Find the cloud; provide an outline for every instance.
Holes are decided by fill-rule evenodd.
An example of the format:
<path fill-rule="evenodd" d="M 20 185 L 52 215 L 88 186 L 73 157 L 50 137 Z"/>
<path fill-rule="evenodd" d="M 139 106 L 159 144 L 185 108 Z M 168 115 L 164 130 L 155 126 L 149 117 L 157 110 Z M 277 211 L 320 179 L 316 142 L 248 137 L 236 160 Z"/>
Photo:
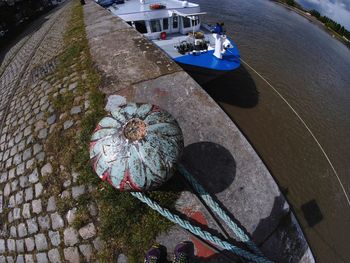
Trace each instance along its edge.
<path fill-rule="evenodd" d="M 345 9 L 350 12 L 350 0 L 342 0 L 344 1 L 339 1 L 342 6 L 344 6 Z"/>
<path fill-rule="evenodd" d="M 300 0 L 302 1 L 298 1 L 307 8 L 313 8 L 317 10 L 323 15 L 327 16 L 334 20 L 343 25 L 349 30 L 350 28 L 350 0 Z"/>

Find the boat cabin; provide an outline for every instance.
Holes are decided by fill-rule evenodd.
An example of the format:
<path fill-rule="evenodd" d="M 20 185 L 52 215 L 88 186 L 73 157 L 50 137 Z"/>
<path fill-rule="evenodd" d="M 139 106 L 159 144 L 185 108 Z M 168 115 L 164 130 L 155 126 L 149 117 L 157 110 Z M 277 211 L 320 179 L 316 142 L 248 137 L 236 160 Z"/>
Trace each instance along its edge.
<path fill-rule="evenodd" d="M 200 28 L 200 23 L 199 16 L 197 16 L 193 19 L 176 15 L 171 16 L 173 17 L 169 17 L 158 19 L 134 21 L 128 21 L 127 23 L 132 26 L 138 31 L 143 34 L 150 39 L 157 39 L 167 35 L 179 33 L 184 35 L 190 32 L 194 31 L 198 31 Z M 166 35 L 161 35 L 164 31 Z"/>
<path fill-rule="evenodd" d="M 185 35 L 191 32 L 199 31 L 200 27 L 200 10 L 199 5 L 185 1 L 171 0 L 166 1 L 164 4 L 158 2 L 146 0 L 128 0 L 121 4 L 114 4 L 108 8 L 111 12 L 121 18 L 149 39 L 156 39 L 165 38 L 170 35 L 179 34 Z"/>

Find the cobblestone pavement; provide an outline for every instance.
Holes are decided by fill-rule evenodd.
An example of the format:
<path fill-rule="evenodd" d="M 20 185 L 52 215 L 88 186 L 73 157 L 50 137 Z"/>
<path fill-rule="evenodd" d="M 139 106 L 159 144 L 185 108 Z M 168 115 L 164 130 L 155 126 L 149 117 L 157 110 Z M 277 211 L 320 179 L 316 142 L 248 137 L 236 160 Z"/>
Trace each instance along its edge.
<path fill-rule="evenodd" d="M 21 47 L 27 42 L 30 37 L 30 35 L 27 35 L 21 39 L 5 54 L 4 58 L 0 67 L 0 75 L 1 77 L 3 73 L 6 68 L 12 60 Z"/>
<path fill-rule="evenodd" d="M 0 68 L 0 228 L 0 262 L 90 262 L 96 250 L 101 249 L 104 244 L 96 236 L 97 229 L 92 222 L 77 230 L 72 227 L 75 211 L 74 207 L 65 214 L 60 213 L 57 204 L 57 197 L 46 195 L 45 177 L 50 177 L 53 170 L 50 159 L 46 154 L 44 147 L 47 137 L 53 130 L 58 120 L 65 117 L 64 129 L 70 129 L 78 119 L 78 115 L 85 109 L 74 104 L 69 116 L 56 116 L 49 97 L 69 90 L 73 92 L 77 85 L 78 76 L 73 74 L 63 79 L 63 83 L 51 83 L 41 78 L 55 69 L 57 55 L 63 50 L 63 33 L 70 15 L 71 2 L 66 5 L 50 14 L 50 18 L 37 31 L 21 40 L 9 51 Z M 75 200 L 86 191 L 85 186 L 76 184 L 76 175 L 71 175 L 64 184 L 65 189 L 61 196 L 70 196 Z M 96 216 L 96 210 L 92 206 L 91 214 Z M 73 100 L 78 103 L 82 98 Z"/>
<path fill-rule="evenodd" d="M 55 38 L 59 37 L 60 33 L 63 29 L 63 27 L 57 24 L 60 16 L 64 9 L 61 9 L 56 12 L 51 13 L 50 18 L 39 30 L 25 37 L 16 44 L 6 55 L 0 69 L 0 130 L 4 127 L 4 123 L 7 111 L 9 110 L 9 106 L 16 91 L 21 88 L 25 87 L 28 82 L 28 78 L 33 68 L 34 67 L 55 54 L 59 51 L 58 46 L 60 42 Z M 49 33 L 52 29 L 55 33 Z"/>

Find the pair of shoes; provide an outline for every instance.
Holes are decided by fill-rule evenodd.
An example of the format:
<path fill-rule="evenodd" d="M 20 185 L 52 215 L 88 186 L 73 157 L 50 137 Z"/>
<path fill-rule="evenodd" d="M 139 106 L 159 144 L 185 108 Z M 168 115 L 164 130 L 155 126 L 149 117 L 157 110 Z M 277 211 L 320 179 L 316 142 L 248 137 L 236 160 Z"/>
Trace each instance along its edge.
<path fill-rule="evenodd" d="M 192 247 L 191 243 L 187 242 L 182 242 L 176 246 L 174 250 L 174 256 L 173 263 L 189 263 L 190 257 L 191 247 Z"/>
<path fill-rule="evenodd" d="M 144 262 L 145 263 L 160 263 L 161 258 L 161 254 L 160 245 L 158 244 L 154 244 L 147 252 Z"/>
<path fill-rule="evenodd" d="M 176 246 L 174 250 L 174 256 L 173 263 L 189 263 L 190 254 L 191 248 L 191 243 L 187 242 L 182 242 Z M 158 244 L 154 244 L 147 252 L 144 263 L 160 263 L 161 261 L 161 254 L 160 245 Z"/>

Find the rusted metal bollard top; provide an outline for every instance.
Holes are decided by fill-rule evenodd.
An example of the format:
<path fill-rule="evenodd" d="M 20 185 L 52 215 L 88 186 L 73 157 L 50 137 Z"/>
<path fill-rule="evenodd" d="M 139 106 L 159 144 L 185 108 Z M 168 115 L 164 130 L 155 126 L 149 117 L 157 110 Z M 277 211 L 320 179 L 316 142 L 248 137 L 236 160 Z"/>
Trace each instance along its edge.
<path fill-rule="evenodd" d="M 110 115 L 103 118 L 98 124 L 91 138 L 90 147 L 90 159 L 92 160 L 93 168 L 97 174 L 101 179 L 106 180 L 117 189 L 123 191 L 143 191 L 152 190 L 158 187 L 165 182 L 173 175 L 178 158 L 183 148 L 183 139 L 182 132 L 176 120 L 167 112 L 154 105 L 148 104 L 128 103 L 111 111 Z"/>

